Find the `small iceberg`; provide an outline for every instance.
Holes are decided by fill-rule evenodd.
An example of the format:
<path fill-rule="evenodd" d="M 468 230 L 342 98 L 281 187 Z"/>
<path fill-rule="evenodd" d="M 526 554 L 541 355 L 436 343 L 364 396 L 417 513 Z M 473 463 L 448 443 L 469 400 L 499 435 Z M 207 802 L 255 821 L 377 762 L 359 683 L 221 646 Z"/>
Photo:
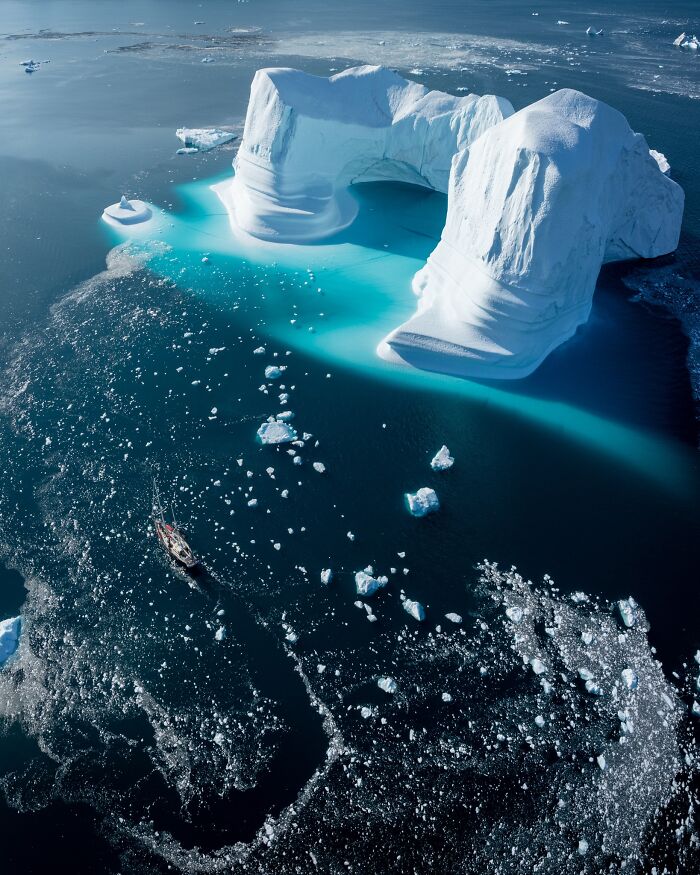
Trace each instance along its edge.
<path fill-rule="evenodd" d="M 586 31 L 586 34 L 590 37 L 595 37 L 599 36 L 603 34 L 603 29 L 595 30 L 593 27 L 589 26 Z"/>
<path fill-rule="evenodd" d="M 637 605 L 634 599 L 631 596 L 627 599 L 619 600 L 617 603 L 618 610 L 623 623 L 627 628 L 631 628 L 635 625 L 636 619 L 636 609 Z"/>
<path fill-rule="evenodd" d="M 660 170 L 664 175 L 669 176 L 670 174 L 670 164 L 664 154 L 654 149 L 649 150 L 651 156 L 656 162 Z"/>
<path fill-rule="evenodd" d="M 396 682 L 393 678 L 389 677 L 380 677 L 377 682 L 377 686 L 385 692 L 389 694 L 393 694 L 396 693 L 398 688 Z"/>
<path fill-rule="evenodd" d="M 361 596 L 370 596 L 380 589 L 385 587 L 388 583 L 388 578 L 385 576 L 374 576 L 374 571 L 372 566 L 368 566 L 362 571 L 355 572 L 356 593 Z"/>
<path fill-rule="evenodd" d="M 425 621 L 425 610 L 421 603 L 414 600 L 406 599 L 403 603 L 404 610 L 419 621 Z"/>
<path fill-rule="evenodd" d="M 440 507 L 437 495 L 433 489 L 428 487 L 422 487 L 415 493 L 406 493 L 405 497 L 410 513 L 416 517 L 423 517 L 430 513 L 437 511 Z"/>
<path fill-rule="evenodd" d="M 450 612 L 445 614 L 446 619 L 455 624 L 462 624 L 463 620 L 462 616 L 454 612 Z"/>
<path fill-rule="evenodd" d="M 700 42 L 696 35 L 690 36 L 683 32 L 674 40 L 673 45 L 682 48 L 697 51 L 700 47 Z"/>
<path fill-rule="evenodd" d="M 181 140 L 185 148 L 195 152 L 202 151 L 208 151 L 229 141 L 236 139 L 236 134 L 217 128 L 201 128 L 197 129 L 183 128 L 178 128 L 175 135 Z"/>
<path fill-rule="evenodd" d="M 277 379 L 281 376 L 285 368 L 284 366 L 270 365 L 265 368 L 265 375 L 266 379 L 272 380 Z"/>
<path fill-rule="evenodd" d="M 447 446 L 443 445 L 433 458 L 430 464 L 431 468 L 435 471 L 443 471 L 451 468 L 454 463 L 454 459 L 451 455 Z"/>
<path fill-rule="evenodd" d="M 49 63 L 48 60 L 41 61 L 37 61 L 32 59 L 26 61 L 20 62 L 20 65 L 23 66 L 26 73 L 30 74 L 34 72 L 40 68 L 44 64 Z"/>
<path fill-rule="evenodd" d="M 325 586 L 331 583 L 333 575 L 332 569 L 328 568 L 322 570 L 320 576 L 321 581 Z"/>
<path fill-rule="evenodd" d="M 19 644 L 19 640 L 21 631 L 21 617 L 18 616 L 0 621 L 0 667 L 4 665 L 7 661 L 16 651 Z"/>
<path fill-rule="evenodd" d="M 151 218 L 152 213 L 150 207 L 144 202 L 140 200 L 130 200 L 123 194 L 120 201 L 105 208 L 102 215 L 102 219 L 108 223 L 117 226 L 130 225 L 144 222 Z"/>
<path fill-rule="evenodd" d="M 261 443 L 273 445 L 291 442 L 297 439 L 297 432 L 292 426 L 285 422 L 275 421 L 264 422 L 257 430 L 257 435 Z"/>

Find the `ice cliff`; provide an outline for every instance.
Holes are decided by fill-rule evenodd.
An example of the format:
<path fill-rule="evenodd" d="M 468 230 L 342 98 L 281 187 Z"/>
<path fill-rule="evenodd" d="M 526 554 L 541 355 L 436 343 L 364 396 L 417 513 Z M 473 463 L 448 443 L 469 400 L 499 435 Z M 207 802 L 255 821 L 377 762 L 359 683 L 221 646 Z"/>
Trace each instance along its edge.
<path fill-rule="evenodd" d="M 597 277 L 603 262 L 635 258 L 655 258 L 677 247 L 684 202 L 683 190 L 661 171 L 643 136 L 632 131 L 623 115 L 607 105 L 574 90 L 560 90 L 514 114 L 507 100 L 493 96 L 456 98 L 415 84 L 382 67 L 353 67 L 326 80 L 291 69 L 260 69 L 254 78 L 234 179 L 216 188 L 235 226 L 258 238 L 283 242 L 309 242 L 335 233 L 353 221 L 357 207 L 347 188 L 355 182 L 388 179 L 417 183 L 448 193 L 447 220 L 439 243 L 412 283 L 419 300 L 416 314 L 381 341 L 378 351 L 383 357 L 424 368 L 476 378 L 520 378 L 529 374 L 588 318 Z"/>
<path fill-rule="evenodd" d="M 383 67 L 361 66 L 325 79 L 287 68 L 261 69 L 254 77 L 241 146 L 235 160 L 235 178 L 217 189 L 236 226 L 257 237 L 284 242 L 305 242 L 328 236 L 351 224 L 358 206 L 347 190 L 352 183 L 390 179 L 406 181 L 446 192 L 453 155 L 477 139 L 483 132 L 513 112 L 511 104 L 501 97 L 468 95 L 460 98 L 430 90 Z"/>
<path fill-rule="evenodd" d="M 589 315 L 597 277 L 603 262 L 636 258 L 653 258 L 673 251 L 677 247 L 684 202 L 683 190 L 660 170 L 643 136 L 632 131 L 624 117 L 612 108 L 577 91 L 561 90 L 527 107 L 486 132 L 479 140 L 455 156 L 450 181 L 447 218 L 440 243 L 414 278 L 413 287 L 420 300 L 416 314 L 387 337 L 380 347 L 380 354 L 432 369 L 481 378 L 518 378 L 530 374 L 554 348 L 572 336 Z"/>

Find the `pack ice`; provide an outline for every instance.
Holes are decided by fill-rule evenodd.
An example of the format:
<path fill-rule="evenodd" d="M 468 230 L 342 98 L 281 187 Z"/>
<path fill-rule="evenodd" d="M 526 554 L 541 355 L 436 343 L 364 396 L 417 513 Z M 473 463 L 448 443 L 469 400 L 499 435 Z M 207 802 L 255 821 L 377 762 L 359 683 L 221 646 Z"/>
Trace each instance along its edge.
<path fill-rule="evenodd" d="M 234 162 L 234 181 L 215 187 L 236 226 L 257 237 L 280 242 L 305 242 L 328 236 L 351 224 L 358 208 L 347 188 L 353 183 L 388 179 L 414 183 L 447 192 L 452 156 L 475 140 L 480 134 L 513 112 L 511 104 L 502 97 L 469 95 L 458 98 L 404 79 L 395 72 L 376 66 L 359 66 L 324 79 L 289 68 L 268 68 L 257 71 L 253 80 L 241 146 Z"/>
<path fill-rule="evenodd" d="M 479 379 L 526 377 L 588 318 L 597 277 L 603 262 L 665 255 L 677 247 L 684 202 L 683 189 L 661 171 L 643 136 L 632 131 L 623 115 L 607 105 L 572 89 L 560 90 L 514 114 L 508 100 L 490 95 L 457 97 L 429 90 L 381 67 L 362 66 L 346 70 L 327 79 L 283 68 L 258 70 L 253 81 L 241 147 L 234 162 L 235 178 L 215 187 L 230 215 L 232 226 L 264 240 L 307 243 L 335 233 L 352 222 L 358 208 L 348 189 L 355 182 L 392 179 L 415 183 L 448 193 L 447 219 L 439 243 L 412 282 L 418 301 L 416 313 L 379 343 L 378 353 L 388 360 Z"/>

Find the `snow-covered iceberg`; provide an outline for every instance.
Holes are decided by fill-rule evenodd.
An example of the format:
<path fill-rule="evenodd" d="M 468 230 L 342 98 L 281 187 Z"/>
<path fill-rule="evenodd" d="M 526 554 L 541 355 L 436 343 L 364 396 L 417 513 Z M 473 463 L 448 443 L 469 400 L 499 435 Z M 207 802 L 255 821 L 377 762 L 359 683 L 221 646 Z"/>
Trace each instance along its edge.
<path fill-rule="evenodd" d="M 178 128 L 175 135 L 180 139 L 183 144 L 182 153 L 191 152 L 208 151 L 218 146 L 235 139 L 237 135 L 231 132 L 216 128 Z"/>
<path fill-rule="evenodd" d="M 597 277 L 603 262 L 635 258 L 652 258 L 674 251 L 678 242 L 684 202 L 683 190 L 661 171 L 643 136 L 632 131 L 624 117 L 610 106 L 576 91 L 566 89 L 553 93 L 493 127 L 454 158 L 448 197 L 448 215 L 440 242 L 412 282 L 419 301 L 416 314 L 387 337 L 378 348 L 384 357 L 439 371 L 480 378 L 520 378 L 532 372 L 553 349 L 572 336 L 589 315 Z"/>
<path fill-rule="evenodd" d="M 152 213 L 150 207 L 145 202 L 135 199 L 129 199 L 123 194 L 119 202 L 108 206 L 103 210 L 102 219 L 108 223 L 117 226 L 138 224 L 146 221 L 151 218 Z"/>
<path fill-rule="evenodd" d="M 252 84 L 243 137 L 234 165 L 234 180 L 215 187 L 231 216 L 233 225 L 259 238 L 285 242 L 313 241 L 333 234 L 352 223 L 358 208 L 347 187 L 361 181 L 392 180 L 411 182 L 446 192 L 453 155 L 514 111 L 505 98 L 470 95 L 458 97 L 428 89 L 380 66 L 361 66 L 324 78 L 284 67 L 258 70 Z"/>

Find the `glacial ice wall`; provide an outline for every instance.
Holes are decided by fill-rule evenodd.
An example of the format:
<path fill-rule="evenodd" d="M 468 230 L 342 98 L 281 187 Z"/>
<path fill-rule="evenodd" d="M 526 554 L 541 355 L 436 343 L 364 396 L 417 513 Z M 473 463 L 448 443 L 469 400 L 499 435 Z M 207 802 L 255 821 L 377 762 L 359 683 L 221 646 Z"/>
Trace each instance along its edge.
<path fill-rule="evenodd" d="M 530 105 L 486 132 L 479 140 L 455 156 L 450 179 L 447 219 L 440 242 L 412 283 L 419 300 L 416 314 L 393 332 L 380 345 L 380 354 L 426 368 L 480 378 L 520 378 L 532 372 L 556 346 L 567 340 L 589 316 L 597 277 L 603 262 L 635 258 L 653 258 L 673 251 L 677 246 L 684 204 L 683 190 L 659 169 L 643 136 L 633 132 L 620 112 L 577 91 L 564 89 Z"/>
<path fill-rule="evenodd" d="M 460 98 L 426 88 L 382 67 L 360 66 L 325 79 L 292 69 L 272 68 L 259 70 L 254 77 L 242 141 L 235 162 L 235 178 L 217 189 L 236 226 L 259 238 L 285 242 L 306 242 L 332 235 L 354 221 L 358 206 L 346 189 L 353 183 L 386 179 L 411 182 L 446 192 L 453 155 L 514 111 L 510 103 L 501 97 L 468 95 Z"/>

